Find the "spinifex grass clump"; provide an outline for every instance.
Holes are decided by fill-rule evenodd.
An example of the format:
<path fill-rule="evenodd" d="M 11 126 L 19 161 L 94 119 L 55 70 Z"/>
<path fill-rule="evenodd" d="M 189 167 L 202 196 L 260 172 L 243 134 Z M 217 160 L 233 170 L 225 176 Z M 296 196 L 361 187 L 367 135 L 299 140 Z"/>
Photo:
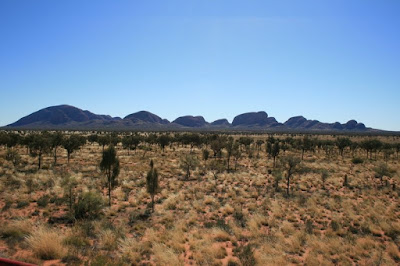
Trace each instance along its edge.
<path fill-rule="evenodd" d="M 63 235 L 59 232 L 55 230 L 44 227 L 40 227 L 32 232 L 32 234 L 26 238 L 27 243 L 34 253 L 38 258 L 46 260 L 53 259 L 59 259 L 66 255 L 67 250 L 63 243 L 63 239 L 64 239 Z"/>

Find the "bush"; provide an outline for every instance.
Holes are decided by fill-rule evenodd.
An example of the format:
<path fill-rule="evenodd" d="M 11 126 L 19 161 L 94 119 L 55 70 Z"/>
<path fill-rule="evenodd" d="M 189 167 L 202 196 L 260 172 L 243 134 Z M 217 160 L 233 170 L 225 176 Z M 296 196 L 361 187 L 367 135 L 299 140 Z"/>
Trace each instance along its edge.
<path fill-rule="evenodd" d="M 0 236 L 5 239 L 14 240 L 18 241 L 29 235 L 32 229 L 32 224 L 30 221 L 26 220 L 15 220 L 17 221 L 12 221 L 11 223 L 3 225 L 0 228 Z"/>
<path fill-rule="evenodd" d="M 78 200 L 76 204 L 74 206 L 74 215 L 76 219 L 89 219 L 91 220 L 99 218 L 101 214 L 101 212 L 104 206 L 104 203 L 102 198 L 100 194 L 93 192 L 85 192 Z"/>
<path fill-rule="evenodd" d="M 313 232 L 313 224 L 312 220 L 306 220 L 305 225 L 305 229 L 307 234 L 312 234 Z"/>
<path fill-rule="evenodd" d="M 203 160 L 207 161 L 209 157 L 209 150 L 205 149 L 203 150 L 202 151 L 202 156 Z"/>
<path fill-rule="evenodd" d="M 10 161 L 12 162 L 14 166 L 16 166 L 21 163 L 21 156 L 14 150 L 8 149 L 6 153 L 6 157 L 4 158 L 8 161 Z"/>
<path fill-rule="evenodd" d="M 256 261 L 254 255 L 253 249 L 251 245 L 247 245 L 245 246 L 240 246 L 235 249 L 235 254 L 236 252 L 237 256 L 242 264 L 244 266 L 256 265 Z"/>
<path fill-rule="evenodd" d="M 38 206 L 43 208 L 47 206 L 49 202 L 50 197 L 47 195 L 45 195 L 43 196 L 37 200 L 37 204 Z"/>
<path fill-rule="evenodd" d="M 67 249 L 63 245 L 63 236 L 58 232 L 50 229 L 44 228 L 40 228 L 33 232 L 32 235 L 26 238 L 28 244 L 31 248 L 36 256 L 42 259 L 46 260 L 55 259 L 59 259 L 66 255 Z"/>
<path fill-rule="evenodd" d="M 78 248 L 82 249 L 90 246 L 90 244 L 89 240 L 85 237 L 78 234 L 73 234 L 68 236 L 67 236 L 64 241 L 64 244 Z"/>
<path fill-rule="evenodd" d="M 363 159 L 356 157 L 352 159 L 352 163 L 355 164 L 361 164 L 365 161 Z"/>
<path fill-rule="evenodd" d="M 17 206 L 17 208 L 23 208 L 29 205 L 29 202 L 25 200 L 20 200 L 22 201 L 18 201 Z"/>
<path fill-rule="evenodd" d="M 6 198 L 5 200 L 5 204 L 2 209 L 2 211 L 4 211 L 8 210 L 11 206 L 13 202 L 10 198 Z"/>
<path fill-rule="evenodd" d="M 331 227 L 333 231 L 338 231 L 340 229 L 340 225 L 337 221 L 333 220 L 331 222 Z"/>

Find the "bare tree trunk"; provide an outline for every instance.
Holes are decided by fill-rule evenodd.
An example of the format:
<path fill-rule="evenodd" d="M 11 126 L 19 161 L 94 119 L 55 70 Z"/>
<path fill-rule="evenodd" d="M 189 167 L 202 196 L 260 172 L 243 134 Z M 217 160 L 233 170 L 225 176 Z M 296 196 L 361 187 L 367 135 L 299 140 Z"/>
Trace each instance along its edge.
<path fill-rule="evenodd" d="M 57 147 L 55 147 L 54 150 L 54 167 L 57 163 Z"/>
<path fill-rule="evenodd" d="M 289 197 L 290 193 L 290 177 L 288 174 L 287 179 L 287 194 Z"/>
<path fill-rule="evenodd" d="M 38 169 L 41 169 L 41 165 L 42 155 L 43 154 L 39 153 L 38 158 Z"/>
<path fill-rule="evenodd" d="M 70 198 L 69 203 L 69 209 L 71 212 L 72 208 L 72 186 L 70 186 L 69 197 Z"/>
<path fill-rule="evenodd" d="M 109 203 L 110 208 L 111 206 L 111 180 L 109 180 L 108 185 L 108 189 Z"/>

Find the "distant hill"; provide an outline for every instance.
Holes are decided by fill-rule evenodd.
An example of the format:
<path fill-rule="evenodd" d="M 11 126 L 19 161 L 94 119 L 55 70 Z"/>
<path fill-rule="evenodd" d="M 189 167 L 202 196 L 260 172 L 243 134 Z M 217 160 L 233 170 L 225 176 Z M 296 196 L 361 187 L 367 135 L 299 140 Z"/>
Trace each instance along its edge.
<path fill-rule="evenodd" d="M 297 116 L 289 119 L 284 123 L 285 126 L 291 129 L 314 130 L 328 130 L 341 131 L 345 130 L 350 131 L 365 131 L 367 130 L 366 126 L 362 123 L 358 123 L 357 121 L 353 120 L 348 121 L 346 124 L 340 124 L 339 122 L 333 123 L 323 123 L 317 120 L 308 120 L 302 116 Z"/>
<path fill-rule="evenodd" d="M 220 119 L 216 120 L 209 125 L 216 126 L 224 126 L 228 127 L 231 126 L 231 125 L 227 119 Z"/>
<path fill-rule="evenodd" d="M 207 125 L 208 124 L 202 116 L 183 116 L 174 120 L 173 123 L 183 126 L 188 127 L 203 127 Z"/>
<path fill-rule="evenodd" d="M 244 127 L 248 126 L 255 127 L 253 126 L 266 127 L 275 127 L 281 125 L 281 124 L 277 122 L 275 118 L 271 117 L 270 116 L 269 118 L 267 113 L 263 111 L 259 111 L 261 112 L 252 112 L 241 114 L 237 116 L 233 119 L 232 126 L 237 127 Z"/>
<path fill-rule="evenodd" d="M 169 121 L 158 116 L 152 113 L 145 111 L 140 111 L 129 115 L 124 118 L 124 120 L 130 120 L 133 122 L 141 122 L 154 123 L 165 124 L 169 124 Z"/>
<path fill-rule="evenodd" d="M 54 106 L 42 109 L 18 120 L 14 123 L 7 126 L 12 127 L 17 127 L 33 125 L 63 125 L 73 123 L 81 123 L 98 120 L 99 121 L 109 121 L 118 120 L 118 118 L 113 118 L 108 115 L 97 115 L 90 112 L 82 110 L 78 108 L 68 105 L 61 105 L 57 106 Z"/>
<path fill-rule="evenodd" d="M 230 124 L 228 120 L 224 118 L 209 123 L 201 116 L 194 116 L 188 115 L 179 117 L 172 122 L 162 118 L 157 115 L 147 111 L 141 111 L 128 115 L 122 119 L 118 117 L 112 117 L 108 115 L 100 115 L 68 105 L 59 105 L 42 109 L 24 117 L 15 122 L 2 128 L 9 129 L 44 129 L 99 130 L 199 130 L 207 131 L 212 130 L 239 131 L 260 131 L 283 132 L 379 132 L 379 130 L 368 128 L 362 123 L 352 120 L 342 124 L 338 122 L 334 123 L 324 123 L 317 120 L 309 120 L 301 116 L 296 116 L 289 119 L 283 123 L 278 122 L 274 117 L 269 117 L 267 113 L 263 111 L 255 112 L 250 112 L 237 115 Z"/>

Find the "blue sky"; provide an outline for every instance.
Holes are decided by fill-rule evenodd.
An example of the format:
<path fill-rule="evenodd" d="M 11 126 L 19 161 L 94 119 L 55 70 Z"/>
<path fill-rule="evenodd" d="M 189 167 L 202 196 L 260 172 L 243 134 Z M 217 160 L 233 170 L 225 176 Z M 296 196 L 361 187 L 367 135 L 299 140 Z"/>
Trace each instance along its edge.
<path fill-rule="evenodd" d="M 264 110 L 282 122 L 295 115 L 327 122 L 345 122 L 354 118 L 370 127 L 400 131 L 400 1 L 394 0 L 371 1 L 367 0 L 303 1 L 292 0 L 266 1 L 207 0 L 155 1 L 39 1 L 1 0 L 0 8 L 0 125 L 5 125 L 42 108 L 60 104 L 68 104 L 97 113 L 123 117 L 136 111 L 148 110 L 170 120 L 182 115 L 203 115 L 208 122 L 224 117 L 231 121 L 235 115 L 245 112 Z"/>

